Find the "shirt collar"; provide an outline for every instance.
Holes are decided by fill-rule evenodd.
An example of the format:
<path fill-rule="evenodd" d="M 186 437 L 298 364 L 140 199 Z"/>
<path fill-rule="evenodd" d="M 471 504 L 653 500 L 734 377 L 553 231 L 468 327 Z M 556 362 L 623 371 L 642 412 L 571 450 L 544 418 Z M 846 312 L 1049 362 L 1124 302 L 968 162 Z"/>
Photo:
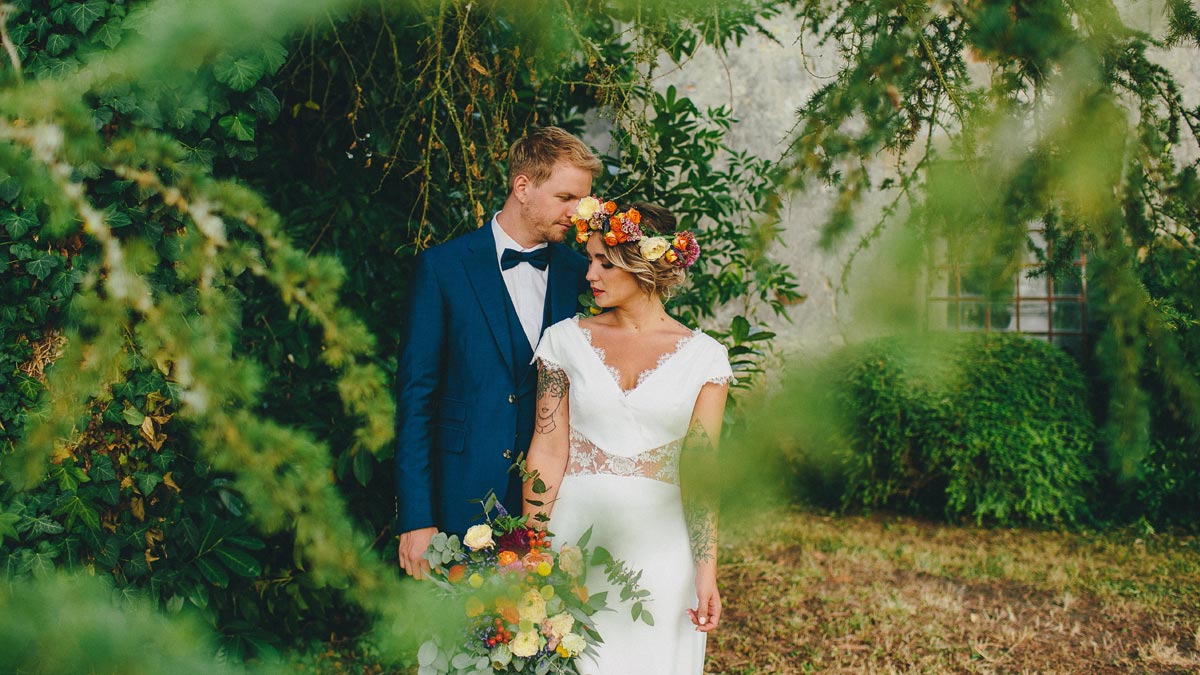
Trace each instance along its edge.
<path fill-rule="evenodd" d="M 548 246 L 547 242 L 542 242 L 532 247 L 526 248 L 521 246 L 505 232 L 498 222 L 497 217 L 499 213 L 498 211 L 493 217 L 491 221 L 491 226 L 495 241 L 497 261 L 499 262 L 501 256 L 506 248 L 511 248 L 521 252 L 536 250 Z"/>

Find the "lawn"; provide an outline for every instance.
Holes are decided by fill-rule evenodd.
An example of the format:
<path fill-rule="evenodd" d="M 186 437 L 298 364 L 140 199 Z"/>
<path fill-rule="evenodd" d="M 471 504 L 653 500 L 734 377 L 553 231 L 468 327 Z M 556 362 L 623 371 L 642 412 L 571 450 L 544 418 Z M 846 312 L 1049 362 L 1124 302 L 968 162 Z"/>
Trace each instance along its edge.
<path fill-rule="evenodd" d="M 1200 673 L 1200 538 L 1129 531 L 1072 533 L 951 526 L 892 516 L 827 516 L 793 508 L 765 513 L 725 530 L 721 564 L 725 611 L 722 625 L 709 641 L 709 674 L 783 673 L 982 673 Z"/>

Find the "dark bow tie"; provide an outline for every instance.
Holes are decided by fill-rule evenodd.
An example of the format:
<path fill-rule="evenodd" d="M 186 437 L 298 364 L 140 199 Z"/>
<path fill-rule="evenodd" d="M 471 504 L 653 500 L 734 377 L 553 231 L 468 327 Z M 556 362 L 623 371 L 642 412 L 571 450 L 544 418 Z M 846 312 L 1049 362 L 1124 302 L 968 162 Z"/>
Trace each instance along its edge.
<path fill-rule="evenodd" d="M 501 266 L 502 270 L 508 270 L 518 265 L 523 262 L 531 265 L 539 270 L 546 270 L 549 262 L 549 247 L 543 247 L 530 251 L 522 252 L 514 249 L 506 248 L 503 252 L 501 258 Z"/>

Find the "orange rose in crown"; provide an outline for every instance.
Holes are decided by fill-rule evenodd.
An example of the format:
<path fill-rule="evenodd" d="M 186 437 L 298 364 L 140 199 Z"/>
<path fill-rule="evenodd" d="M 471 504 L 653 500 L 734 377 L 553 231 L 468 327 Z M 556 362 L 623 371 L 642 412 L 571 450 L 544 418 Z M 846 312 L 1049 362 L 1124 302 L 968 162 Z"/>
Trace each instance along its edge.
<path fill-rule="evenodd" d="M 700 251 L 695 235 L 690 231 L 679 231 L 669 238 L 657 237 L 647 237 L 640 226 L 642 214 L 633 207 L 621 213 L 614 201 L 601 201 L 593 196 L 582 198 L 570 218 L 576 230 L 576 241 L 584 245 L 595 232 L 607 246 L 613 247 L 629 243 L 639 243 L 639 251 L 652 262 L 662 258 L 672 265 L 687 268 L 697 261 Z"/>

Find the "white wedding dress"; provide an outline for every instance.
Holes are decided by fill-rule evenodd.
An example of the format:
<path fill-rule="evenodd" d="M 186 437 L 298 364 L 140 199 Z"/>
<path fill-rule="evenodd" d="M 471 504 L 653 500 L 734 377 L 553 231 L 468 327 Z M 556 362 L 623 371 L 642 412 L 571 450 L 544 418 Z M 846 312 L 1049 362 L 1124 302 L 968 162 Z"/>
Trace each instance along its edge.
<path fill-rule="evenodd" d="M 639 374 L 634 390 L 622 391 L 618 372 L 606 364 L 604 351 L 593 346 L 590 332 L 575 319 L 567 319 L 547 329 L 534 355 L 545 367 L 564 370 L 569 379 L 570 459 L 548 523 L 556 544 L 574 544 L 590 526 L 589 547 L 602 546 L 633 569 L 643 571 L 639 586 L 651 592 L 645 607 L 653 616 L 654 626 L 631 620 L 628 603 L 618 603 L 618 592 L 610 592 L 609 603 L 616 611 L 600 611 L 592 617 L 603 640 L 594 658 L 581 658 L 581 675 L 699 675 L 703 672 L 705 634 L 696 631 L 685 611 L 696 606 L 693 560 L 680 497 L 679 454 L 700 389 L 708 382 L 726 383 L 733 379 L 725 347 L 699 330 L 680 340 L 673 351 L 662 355 L 656 367 Z M 602 570 L 592 569 L 587 580 L 590 593 L 608 589 Z"/>

